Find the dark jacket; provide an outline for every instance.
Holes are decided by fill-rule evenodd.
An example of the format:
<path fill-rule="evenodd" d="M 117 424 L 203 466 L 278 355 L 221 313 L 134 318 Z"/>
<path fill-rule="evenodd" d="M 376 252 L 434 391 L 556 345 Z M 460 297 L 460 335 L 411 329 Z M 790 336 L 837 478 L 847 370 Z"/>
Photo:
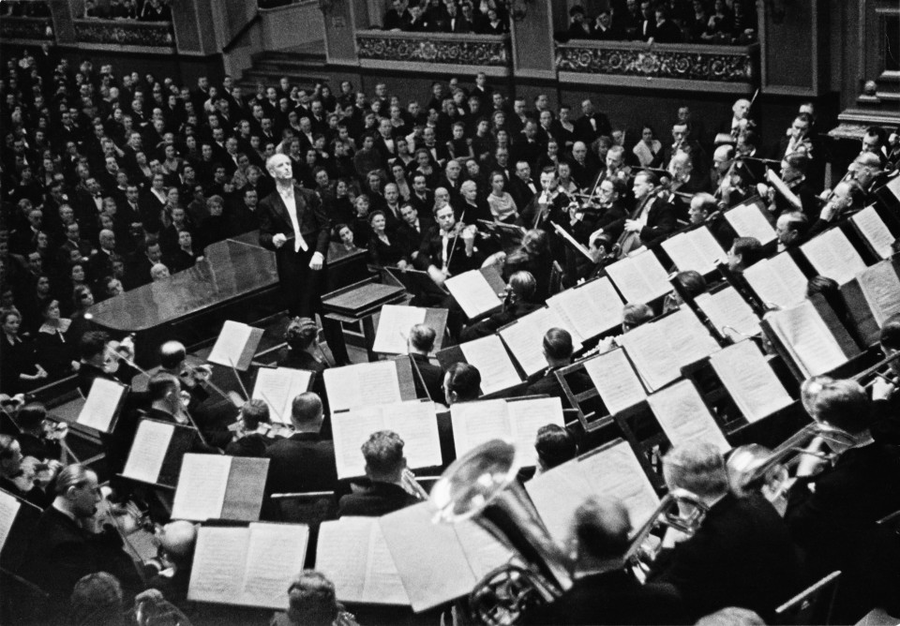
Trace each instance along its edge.
<path fill-rule="evenodd" d="M 368 490 L 360 493 L 352 493 L 344 496 L 339 500 L 338 516 L 360 516 L 379 517 L 417 503 L 418 499 L 408 493 L 401 487 L 391 483 L 373 482 Z"/>
<path fill-rule="evenodd" d="M 333 442 L 321 438 L 319 434 L 301 432 L 275 442 L 268 447 L 263 456 L 270 460 L 266 493 L 290 493 L 335 490 L 337 482 L 337 477 Z"/>

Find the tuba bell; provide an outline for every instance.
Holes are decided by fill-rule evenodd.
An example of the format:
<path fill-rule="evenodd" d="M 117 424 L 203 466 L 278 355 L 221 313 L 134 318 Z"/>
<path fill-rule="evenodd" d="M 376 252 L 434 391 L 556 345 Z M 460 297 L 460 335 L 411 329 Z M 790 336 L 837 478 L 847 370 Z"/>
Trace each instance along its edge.
<path fill-rule="evenodd" d="M 513 624 L 531 607 L 552 602 L 572 586 L 573 561 L 552 538 L 540 518 L 532 502 L 517 478 L 521 464 L 513 444 L 496 438 L 476 447 L 450 465 L 431 490 L 431 501 L 438 510 L 435 521 L 454 523 L 470 519 L 486 529 L 500 541 L 518 553 L 523 564 L 505 564 L 488 573 L 475 587 L 469 597 L 470 609 L 484 623 L 494 626 Z"/>

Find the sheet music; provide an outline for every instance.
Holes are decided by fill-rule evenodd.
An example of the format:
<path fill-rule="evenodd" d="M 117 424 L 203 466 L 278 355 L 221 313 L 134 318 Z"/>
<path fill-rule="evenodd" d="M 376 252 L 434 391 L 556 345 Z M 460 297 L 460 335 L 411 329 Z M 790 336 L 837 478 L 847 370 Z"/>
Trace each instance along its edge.
<path fill-rule="evenodd" d="M 323 374 L 332 412 L 359 406 L 388 404 L 402 401 L 399 379 L 395 363 L 391 361 L 379 361 L 326 369 Z"/>
<path fill-rule="evenodd" d="M 358 517 L 344 517 L 338 520 L 321 522 L 318 539 L 315 568 L 335 584 L 337 600 L 344 602 L 363 602 L 366 569 L 372 525 L 378 522 L 378 518 Z"/>
<path fill-rule="evenodd" d="M 574 351 L 580 350 L 581 344 L 576 334 L 568 328 L 564 320 L 552 308 L 542 308 L 520 318 L 514 323 L 498 332 L 506 343 L 526 375 L 530 376 L 549 366 L 543 354 L 543 338 L 548 330 L 555 327 L 568 330 L 572 336 Z"/>
<path fill-rule="evenodd" d="M 209 362 L 229 367 L 233 367 L 237 365 L 241 357 L 251 335 L 252 327 L 243 323 L 227 320 L 224 324 L 213 348 L 207 360 Z"/>
<path fill-rule="evenodd" d="M 745 340 L 726 348 L 711 357 L 710 362 L 725 387 L 748 422 L 752 423 L 790 405 L 792 400 L 758 348 L 752 340 Z"/>
<path fill-rule="evenodd" d="M 358 407 L 345 411 L 331 413 L 337 473 L 339 479 L 365 476 L 365 462 L 361 450 L 362 445 L 372 433 L 385 429 L 385 423 L 381 407 L 376 405 L 367 407 Z"/>
<path fill-rule="evenodd" d="M 412 401 L 383 406 L 385 428 L 392 430 L 399 434 L 405 443 L 404 449 L 408 464 L 413 469 L 436 466 L 441 466 L 443 462 L 434 403 L 430 402 Z"/>
<path fill-rule="evenodd" d="M 194 601 L 221 602 L 225 599 L 238 599 L 241 595 L 242 582 L 248 547 L 249 528 L 236 527 L 201 527 L 198 532 L 196 547 L 190 579 L 188 598 Z"/>
<path fill-rule="evenodd" d="M 413 325 L 425 323 L 427 309 L 418 307 L 390 305 L 385 304 L 381 310 L 372 350 L 377 353 L 396 354 L 404 354 L 408 353 L 407 340 Z"/>
<path fill-rule="evenodd" d="M 662 246 L 679 271 L 695 270 L 704 275 L 716 271 L 715 261 L 725 258 L 725 252 L 706 227 L 702 226 L 693 230 L 685 232 L 670 238 L 662 242 Z"/>
<path fill-rule="evenodd" d="M 182 519 L 194 521 L 203 521 L 220 517 L 224 502 L 231 467 L 232 457 L 219 455 L 193 454 L 186 454 L 183 459 L 172 511 L 172 519 Z"/>
<path fill-rule="evenodd" d="M 537 464 L 537 454 L 534 446 L 538 429 L 549 424 L 555 424 L 561 427 L 565 426 L 561 400 L 557 397 L 549 397 L 507 402 L 507 410 L 512 438 L 518 452 L 522 457 L 522 466 L 533 466 Z"/>
<path fill-rule="evenodd" d="M 651 517 L 659 504 L 659 500 L 648 478 L 627 442 L 620 441 L 604 450 L 584 455 L 578 459 L 578 464 L 595 494 L 608 496 L 620 499 L 628 510 L 633 527 L 640 527 Z"/>
<path fill-rule="evenodd" d="M 512 387 L 521 382 L 518 374 L 499 336 L 491 335 L 464 343 L 459 346 L 467 363 L 475 366 L 479 371 L 482 377 L 481 388 L 484 395 Z"/>
<path fill-rule="evenodd" d="M 498 399 L 460 403 L 451 406 L 451 419 L 455 449 L 458 457 L 480 444 L 495 438 L 510 439 L 512 434 L 509 421 L 506 401 Z"/>
<path fill-rule="evenodd" d="M 646 393 L 624 350 L 617 349 L 584 361 L 585 369 L 611 415 L 631 407 L 646 399 Z"/>
<path fill-rule="evenodd" d="M 842 285 L 852 280 L 854 276 L 866 269 L 865 263 L 840 228 L 833 228 L 815 237 L 801 246 L 801 250 L 819 274 L 832 278 Z"/>
<path fill-rule="evenodd" d="M 889 260 L 885 260 L 865 270 L 856 277 L 865 298 L 868 303 L 879 329 L 888 318 L 900 311 L 900 279 L 894 266 Z"/>
<path fill-rule="evenodd" d="M 655 255 L 649 251 L 645 251 L 635 256 L 626 258 L 606 267 L 607 272 L 625 299 L 626 303 L 647 303 L 671 291 L 671 287 L 664 269 Z"/>
<path fill-rule="evenodd" d="M 777 234 L 760 209 L 757 204 L 741 204 L 724 213 L 725 218 L 739 237 L 753 237 L 759 240 L 763 246 L 777 239 Z"/>
<path fill-rule="evenodd" d="M 377 519 L 373 519 L 371 526 L 363 593 L 363 601 L 382 604 L 409 605 L 410 601 L 403 584 Z"/>
<path fill-rule="evenodd" d="M 686 306 L 654 322 L 665 339 L 677 361 L 680 368 L 703 359 L 721 349 L 719 345 L 704 325 L 689 308 Z"/>
<path fill-rule="evenodd" d="M 312 373 L 311 371 L 288 368 L 268 368 L 262 367 L 258 371 L 256 380 L 251 398 L 264 400 L 269 406 L 272 421 L 290 425 L 293 399 L 298 395 L 308 390 Z"/>
<path fill-rule="evenodd" d="M 445 285 L 469 319 L 475 318 L 486 312 L 499 307 L 502 303 L 500 299 L 481 272 L 477 270 L 472 270 L 447 279 Z"/>
<path fill-rule="evenodd" d="M 297 524 L 279 524 L 251 523 L 249 528 L 250 532 L 243 583 L 240 596 L 242 604 L 277 609 L 286 609 L 288 605 L 288 597 L 286 591 L 295 575 L 303 569 L 309 537 L 309 526 Z"/>
<path fill-rule="evenodd" d="M 675 446 L 692 441 L 701 441 L 711 443 L 724 453 L 731 448 L 722 432 L 714 420 L 692 382 L 688 380 L 680 380 L 674 384 L 650 396 L 648 401 L 653 412 L 670 442 Z"/>
<path fill-rule="evenodd" d="M 126 387 L 117 382 L 98 377 L 94 379 L 87 398 L 77 419 L 78 424 L 92 428 L 104 433 L 109 432 L 111 424 L 119 407 L 122 396 L 126 392 Z"/>
<path fill-rule="evenodd" d="M 759 261 L 744 271 L 744 276 L 754 291 L 764 303 L 770 303 L 782 308 L 787 308 L 805 300 L 808 281 L 789 254 L 785 252 L 766 260 Z"/>
<path fill-rule="evenodd" d="M 869 206 L 859 212 L 851 218 L 859 231 L 872 247 L 880 258 L 885 259 L 889 259 L 893 253 L 892 248 L 895 238 L 877 212 L 873 206 Z"/>
<path fill-rule="evenodd" d="M 149 483 L 156 483 L 176 426 L 152 420 L 141 420 L 136 434 L 123 472 L 124 476 Z"/>
<path fill-rule="evenodd" d="M 568 289 L 549 299 L 547 303 L 567 324 L 566 328 L 575 332 L 581 341 L 595 337 L 621 324 L 623 303 L 608 277 L 604 276 L 579 287 Z"/>
<path fill-rule="evenodd" d="M 807 377 L 823 374 L 845 363 L 848 359 L 810 300 L 806 300 L 800 304 L 788 309 L 768 314 L 774 322 L 777 330 L 784 339 L 796 362 Z"/>
<path fill-rule="evenodd" d="M 593 494 L 592 488 L 580 468 L 576 458 L 538 475 L 524 485 L 550 535 L 558 542 L 565 544 L 569 539 L 574 512 L 586 498 Z"/>
<path fill-rule="evenodd" d="M 474 521 L 465 520 L 452 525 L 452 526 L 476 580 L 480 580 L 492 570 L 509 561 L 515 555 L 511 549 Z"/>
<path fill-rule="evenodd" d="M 679 363 L 661 331 L 654 323 L 646 323 L 627 332 L 619 338 L 618 343 L 623 346 L 632 362 L 644 385 L 650 391 L 654 391 L 675 380 L 680 376 L 680 368 Z"/>
<path fill-rule="evenodd" d="M 21 502 L 13 496 L 0 490 L 0 551 L 2 551 L 18 512 L 21 506 Z"/>
<path fill-rule="evenodd" d="M 734 337 L 734 331 L 743 335 L 751 336 L 761 334 L 759 319 L 750 306 L 733 287 L 729 286 L 713 294 L 705 293 L 696 297 L 695 302 L 722 335 Z"/>

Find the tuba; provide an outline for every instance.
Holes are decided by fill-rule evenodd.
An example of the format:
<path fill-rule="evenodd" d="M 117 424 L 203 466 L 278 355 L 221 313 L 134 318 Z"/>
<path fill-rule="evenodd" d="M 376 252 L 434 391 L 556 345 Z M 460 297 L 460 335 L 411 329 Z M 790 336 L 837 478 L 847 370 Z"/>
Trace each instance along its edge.
<path fill-rule="evenodd" d="M 573 586 L 573 561 L 551 537 L 529 497 L 516 478 L 521 464 L 513 444 L 496 438 L 476 447 L 450 465 L 432 489 L 430 499 L 438 510 L 435 521 L 454 523 L 471 519 L 521 556 L 522 564 L 509 563 L 496 568 L 485 576 L 470 593 L 469 601 L 472 611 L 481 622 L 494 626 L 513 624 L 531 607 L 552 602 Z"/>

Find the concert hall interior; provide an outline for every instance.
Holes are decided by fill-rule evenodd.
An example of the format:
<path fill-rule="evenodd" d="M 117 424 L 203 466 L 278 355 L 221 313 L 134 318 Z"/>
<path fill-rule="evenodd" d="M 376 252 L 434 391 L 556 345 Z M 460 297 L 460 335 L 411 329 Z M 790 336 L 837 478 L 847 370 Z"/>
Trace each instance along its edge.
<path fill-rule="evenodd" d="M 0 625 L 234 625 L 791 624 L 898 624 L 900 609 L 900 6 L 893 0 L 1 0 L 0 5 L 0 518 Z"/>

